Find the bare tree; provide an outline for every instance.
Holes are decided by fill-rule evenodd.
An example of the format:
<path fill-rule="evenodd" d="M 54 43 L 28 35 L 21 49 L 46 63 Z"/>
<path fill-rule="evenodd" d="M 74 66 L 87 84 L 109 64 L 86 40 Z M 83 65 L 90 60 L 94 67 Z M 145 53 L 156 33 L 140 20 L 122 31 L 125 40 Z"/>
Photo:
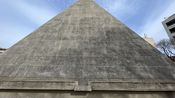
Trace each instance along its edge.
<path fill-rule="evenodd" d="M 158 48 L 162 51 L 163 51 L 166 56 L 172 60 L 175 61 L 175 45 L 172 43 L 173 42 L 167 39 L 164 39 L 159 42 L 158 43 L 156 46 L 158 47 L 156 48 Z"/>

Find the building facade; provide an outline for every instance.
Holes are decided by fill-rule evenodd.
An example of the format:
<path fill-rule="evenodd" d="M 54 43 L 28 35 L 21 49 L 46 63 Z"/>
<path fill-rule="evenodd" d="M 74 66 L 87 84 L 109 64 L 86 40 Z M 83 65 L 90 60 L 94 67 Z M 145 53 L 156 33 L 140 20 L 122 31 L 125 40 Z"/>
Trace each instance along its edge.
<path fill-rule="evenodd" d="M 162 23 L 168 35 L 171 40 L 175 41 L 175 14 L 171 16 L 164 20 Z"/>

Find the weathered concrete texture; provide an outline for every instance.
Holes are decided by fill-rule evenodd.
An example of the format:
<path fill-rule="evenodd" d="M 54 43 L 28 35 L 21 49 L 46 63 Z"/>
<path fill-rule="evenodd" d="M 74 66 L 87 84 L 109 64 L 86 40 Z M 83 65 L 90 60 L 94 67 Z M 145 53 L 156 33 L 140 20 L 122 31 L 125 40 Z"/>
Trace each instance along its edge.
<path fill-rule="evenodd" d="M 84 92 L 74 92 L 66 91 L 62 92 L 56 91 L 40 91 L 26 92 L 22 92 L 24 91 L 20 92 L 20 90 L 18 93 L 14 92 L 1 92 L 0 94 L 0 98 L 174 98 L 174 96 L 172 92 L 136 92 L 138 93 L 132 92 L 104 92 L 106 91 L 102 92 L 90 92 L 92 93 Z"/>
<path fill-rule="evenodd" d="M 42 26 L 37 30 L 9 49 L 0 57 L 0 89 L 41 90 L 45 89 L 48 90 L 63 90 L 86 91 L 100 90 L 125 91 L 175 91 L 175 64 L 165 57 L 156 49 L 146 42 L 134 32 L 97 5 L 93 0 L 79 0 L 78 2 Z M 38 96 L 48 96 L 50 94 L 39 94 Z M 25 94 L 18 93 L 16 96 L 25 96 Z M 69 95 L 63 94 L 62 98 Z M 27 95 L 32 96 L 29 92 Z M 127 97 L 130 98 L 137 98 L 135 97 Z M 59 94 L 55 95 L 59 97 Z M 96 96 L 92 94 L 91 96 Z"/>

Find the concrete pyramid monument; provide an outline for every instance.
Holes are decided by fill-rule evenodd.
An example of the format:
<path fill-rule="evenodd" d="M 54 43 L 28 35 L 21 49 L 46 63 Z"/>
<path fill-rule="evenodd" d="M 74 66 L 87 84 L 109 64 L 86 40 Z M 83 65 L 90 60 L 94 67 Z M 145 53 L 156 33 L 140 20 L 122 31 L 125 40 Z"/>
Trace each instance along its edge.
<path fill-rule="evenodd" d="M 175 64 L 146 42 L 134 32 L 96 4 L 94 0 L 79 0 L 72 6 L 52 19 L 35 31 L 13 46 L 0 56 L 0 98 L 174 98 L 175 84 Z"/>

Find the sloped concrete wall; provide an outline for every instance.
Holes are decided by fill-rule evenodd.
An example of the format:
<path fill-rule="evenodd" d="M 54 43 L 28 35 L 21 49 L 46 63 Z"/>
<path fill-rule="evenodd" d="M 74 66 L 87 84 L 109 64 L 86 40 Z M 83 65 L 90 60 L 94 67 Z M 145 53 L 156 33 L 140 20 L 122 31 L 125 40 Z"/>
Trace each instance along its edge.
<path fill-rule="evenodd" d="M 64 92 L 56 91 L 17 91 L 19 92 L 13 91 L 1 91 L 0 94 L 0 98 L 171 98 L 175 98 L 175 97 L 174 97 L 175 93 L 169 92 L 105 92 L 101 91 L 97 92 L 74 92 L 68 91 Z"/>

